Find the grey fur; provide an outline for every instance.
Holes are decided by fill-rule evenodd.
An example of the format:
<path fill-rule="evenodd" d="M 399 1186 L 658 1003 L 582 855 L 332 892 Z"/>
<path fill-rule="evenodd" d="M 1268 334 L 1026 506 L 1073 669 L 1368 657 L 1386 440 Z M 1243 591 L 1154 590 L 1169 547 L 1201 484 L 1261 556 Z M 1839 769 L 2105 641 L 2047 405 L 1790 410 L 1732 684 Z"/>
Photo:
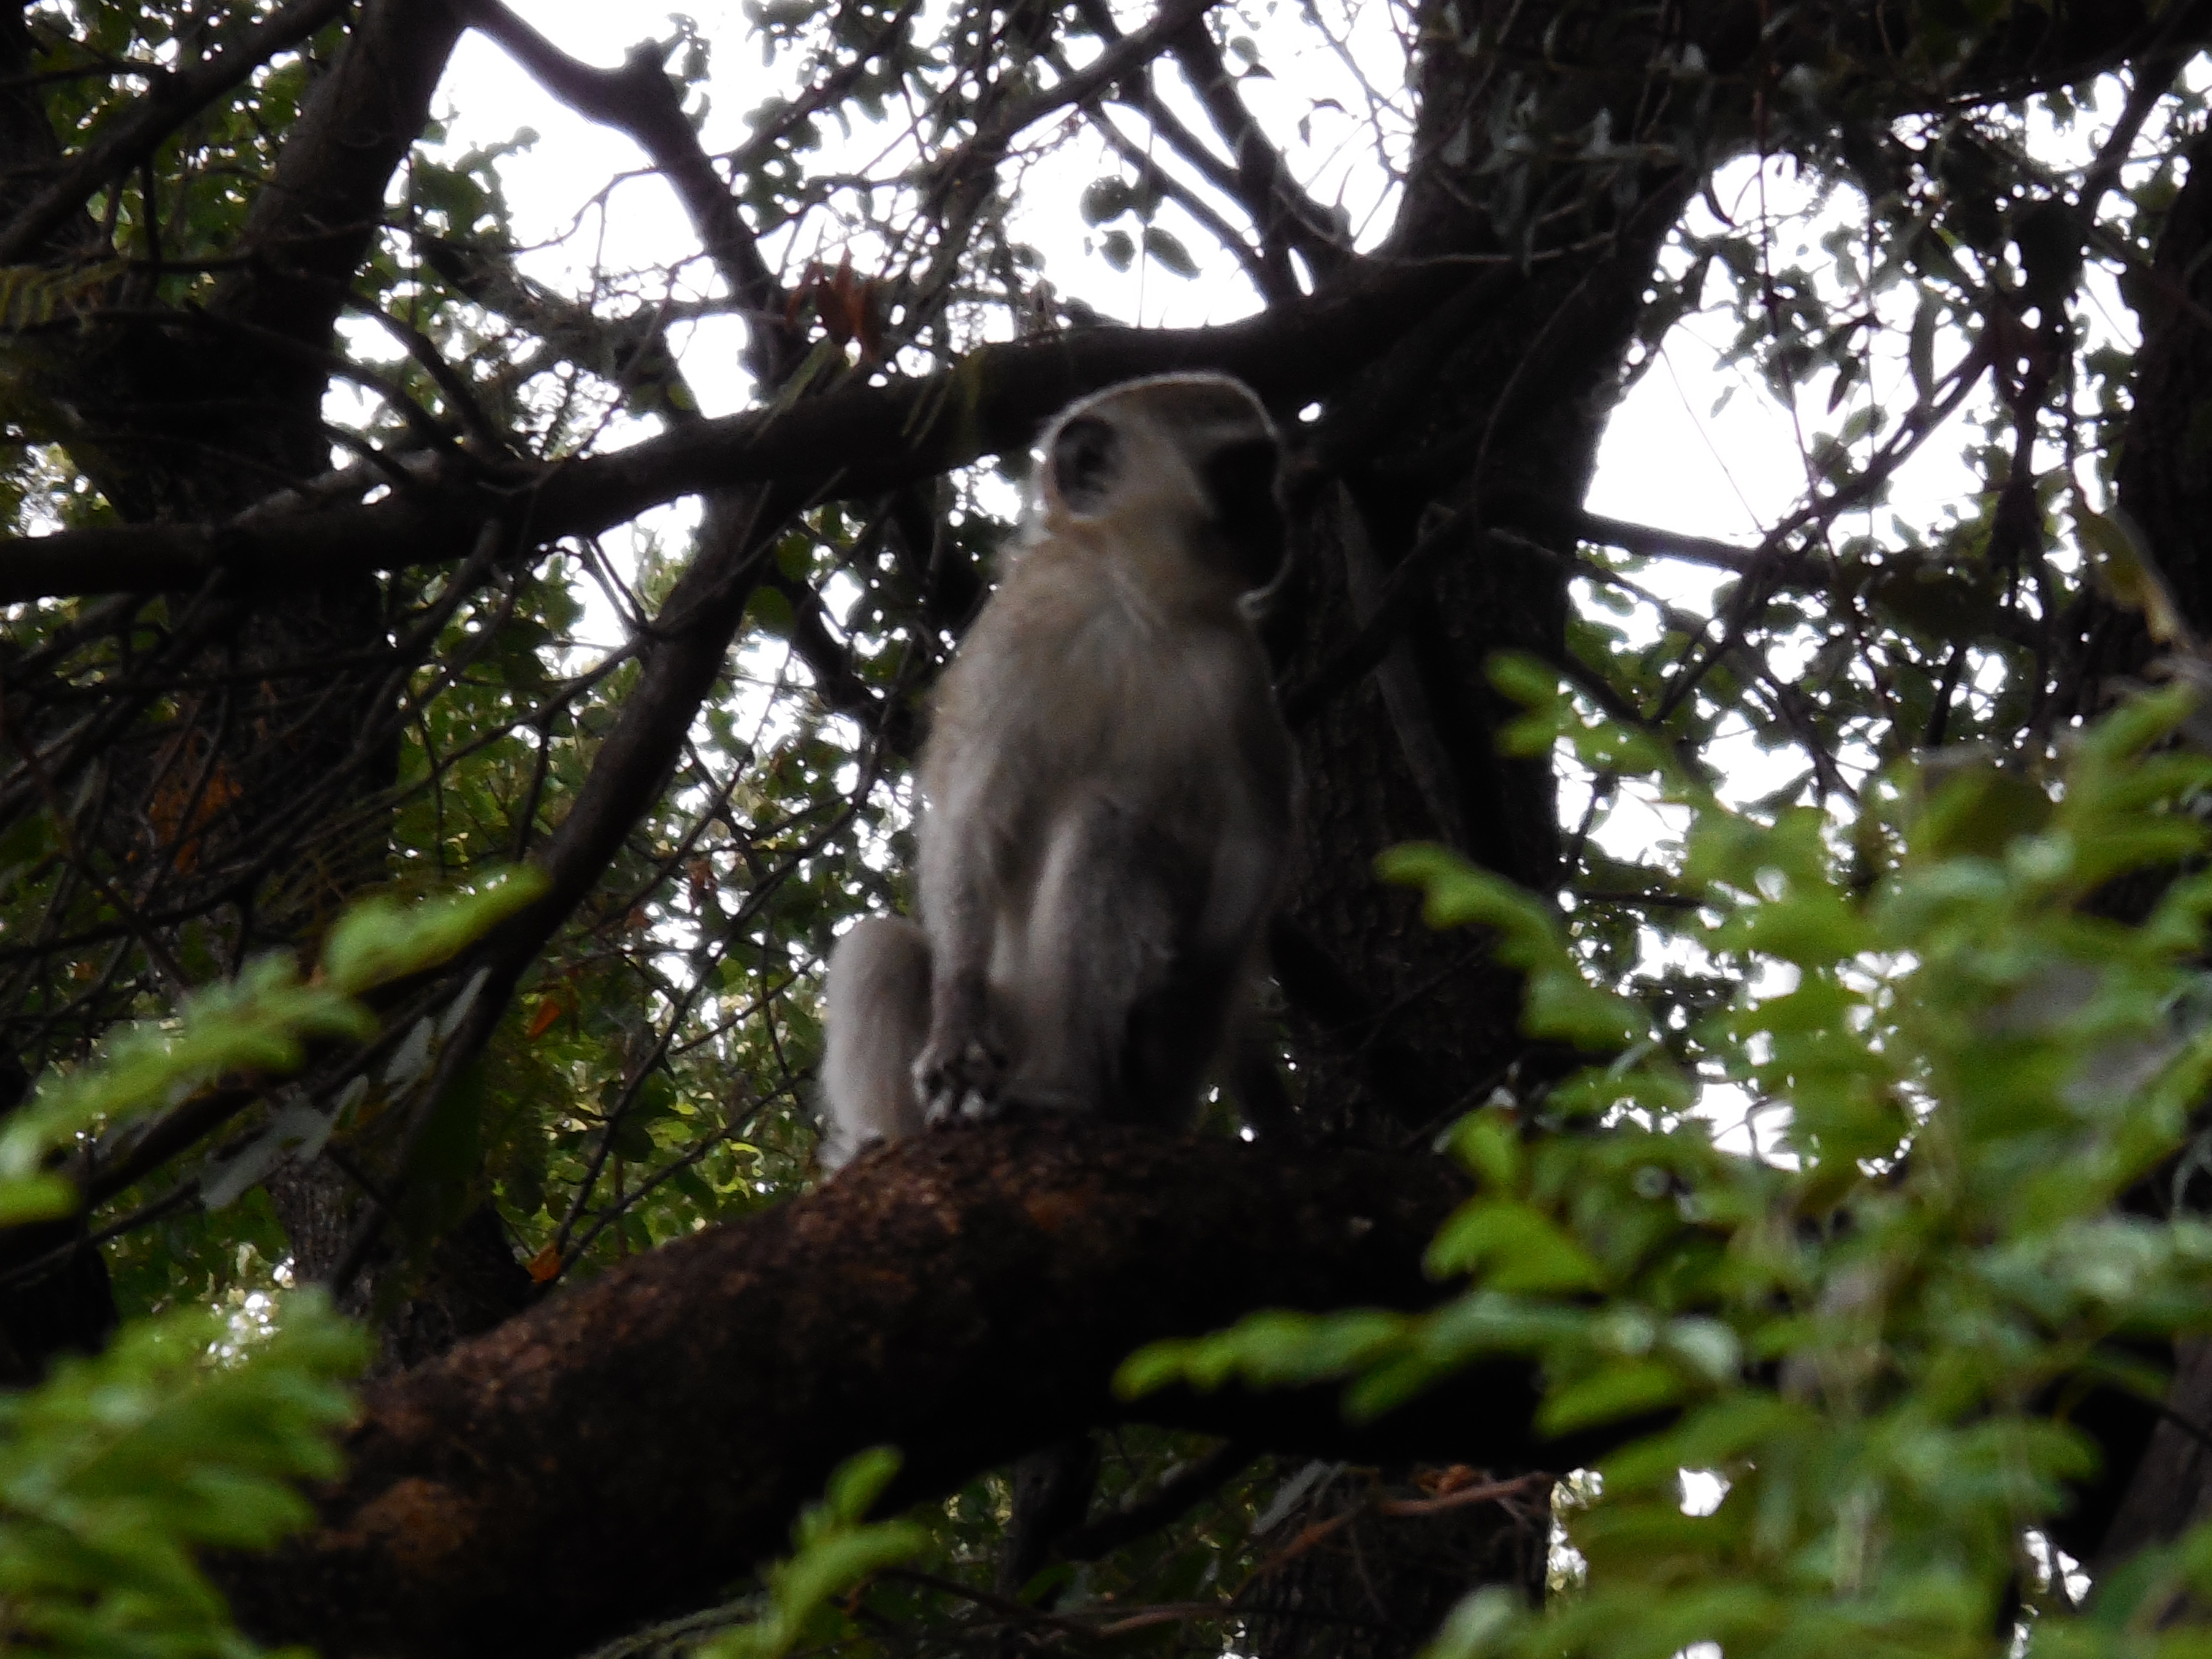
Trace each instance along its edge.
<path fill-rule="evenodd" d="M 1128 382 L 1071 405 L 1047 432 L 1040 494 L 1011 572 L 976 621 L 940 686 L 921 768 L 920 923 L 864 921 L 838 947 L 830 969 L 824 1163 L 835 1168 L 866 1143 L 1011 1102 L 1169 1125 L 1188 1121 L 1224 1036 L 1243 1003 L 1290 840 L 1294 788 L 1293 749 L 1273 703 L 1265 655 L 1240 600 L 1273 578 L 1283 558 L 1278 470 L 1253 464 L 1255 446 L 1278 447 L 1273 427 L 1249 389 L 1224 376 L 1186 374 Z M 1055 471 L 1063 455 L 1083 471 L 1065 488 Z"/>

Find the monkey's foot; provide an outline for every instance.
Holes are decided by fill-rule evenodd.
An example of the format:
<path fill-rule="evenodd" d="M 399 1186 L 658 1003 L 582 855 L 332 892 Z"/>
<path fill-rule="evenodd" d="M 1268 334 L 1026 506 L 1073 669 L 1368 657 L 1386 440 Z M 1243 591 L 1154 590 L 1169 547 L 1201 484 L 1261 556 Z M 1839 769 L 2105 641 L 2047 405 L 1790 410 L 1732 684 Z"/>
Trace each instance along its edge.
<path fill-rule="evenodd" d="M 925 1119 L 932 1125 L 965 1119 L 985 1119 L 994 1113 L 1005 1079 L 1006 1058 L 993 1044 L 976 1037 L 941 1052 L 934 1042 L 927 1048 L 914 1066 L 915 1085 L 923 1104 Z"/>

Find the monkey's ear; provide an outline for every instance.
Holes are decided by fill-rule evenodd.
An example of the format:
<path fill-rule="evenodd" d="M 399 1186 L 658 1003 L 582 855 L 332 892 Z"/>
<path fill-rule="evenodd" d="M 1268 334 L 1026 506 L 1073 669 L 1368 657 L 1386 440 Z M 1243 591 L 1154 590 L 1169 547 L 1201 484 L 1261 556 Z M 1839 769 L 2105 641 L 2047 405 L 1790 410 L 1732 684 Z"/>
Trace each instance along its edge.
<path fill-rule="evenodd" d="M 1104 507 L 1119 467 L 1120 435 L 1109 422 L 1093 416 L 1078 416 L 1064 422 L 1054 435 L 1047 459 L 1048 490 L 1070 511 L 1083 517 L 1095 514 Z"/>

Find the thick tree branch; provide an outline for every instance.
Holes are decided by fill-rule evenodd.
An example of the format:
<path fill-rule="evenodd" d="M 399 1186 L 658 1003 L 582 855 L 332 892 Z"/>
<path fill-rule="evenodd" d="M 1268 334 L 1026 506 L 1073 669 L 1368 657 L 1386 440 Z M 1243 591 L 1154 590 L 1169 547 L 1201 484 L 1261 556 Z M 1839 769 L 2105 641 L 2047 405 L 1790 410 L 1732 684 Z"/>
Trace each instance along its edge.
<path fill-rule="evenodd" d="M 772 488 L 711 491 L 694 559 L 646 630 L 641 672 L 563 819 L 534 862 L 547 878 L 544 892 L 491 933 L 464 961 L 460 972 L 482 976 L 458 1028 L 446 1039 L 436 1076 L 417 1103 L 390 1168 L 394 1188 L 408 1180 L 416 1150 L 453 1085 L 490 1042 L 520 976 L 556 930 L 592 890 L 645 811 L 664 788 L 693 722 L 723 667 L 781 514 Z M 330 1278 L 339 1293 L 369 1260 L 387 1218 L 380 1206 L 366 1212 Z"/>
<path fill-rule="evenodd" d="M 570 809 L 535 861 L 548 878 L 546 891 L 471 952 L 459 970 L 462 977 L 483 972 L 461 1024 L 447 1037 L 441 1055 L 441 1079 L 419 1102 L 391 1164 L 394 1187 L 405 1179 L 415 1144 L 431 1121 L 447 1083 L 484 1049 L 504 1012 L 517 981 L 550 936 L 591 891 L 674 766 L 690 727 L 719 674 L 753 587 L 759 550 L 775 525 L 768 491 L 755 489 L 714 495 L 693 562 L 647 627 L 639 681 L 599 749 Z M 100 1203 L 193 1145 L 261 1097 L 261 1089 L 250 1083 L 210 1090 L 151 1123 L 105 1167 L 94 1167 L 82 1176 L 87 1205 Z M 339 1290 L 361 1269 L 380 1237 L 386 1212 L 378 1206 L 367 1212 L 332 1274 Z"/>
<path fill-rule="evenodd" d="M 43 96 L 44 83 L 39 74 L 39 50 L 21 6 L 0 11 L 0 213 L 8 222 L 38 196 L 44 185 L 65 165 L 61 144 Z M 52 231 L 37 254 L 52 258 L 76 250 L 88 256 L 103 240 L 100 224 L 82 207 Z"/>
<path fill-rule="evenodd" d="M 169 525 L 70 532 L 0 544 L 0 603 L 58 595 L 191 587 L 220 573 L 247 589 L 313 586 L 369 572 L 463 556 L 479 523 L 528 494 L 529 534 L 538 542 L 603 530 L 653 504 L 716 485 L 773 477 L 800 499 L 881 492 L 1022 442 L 1065 398 L 1128 374 L 1203 365 L 1239 372 L 1279 404 L 1322 394 L 1468 280 L 1464 265 L 1355 265 L 1316 297 L 1224 328 L 1190 331 L 1099 330 L 985 349 L 952 374 L 837 391 L 784 411 L 761 411 L 703 423 L 534 478 L 442 478 L 430 488 L 368 507 L 349 506 L 216 527 Z M 2100 64 L 2142 38 L 2146 25 L 2136 6 L 2075 7 L 2012 33 L 1962 77 L 1981 87 L 2057 74 L 2060 63 Z M 1170 28 L 1188 23 L 1179 5 L 1109 49 L 1117 72 L 1150 54 Z M 1106 84 L 1105 58 L 1040 96 L 1081 99 Z M 1715 5 L 1697 32 L 1725 40 L 1743 15 L 1741 6 Z M 379 13 L 435 6 L 441 0 L 382 0 Z"/>
<path fill-rule="evenodd" d="M 128 112 L 106 128 L 95 142 L 68 160 L 58 174 L 32 197 L 0 231 L 0 264 L 24 264 L 45 250 L 49 237 L 75 217 L 94 193 L 138 165 L 180 124 L 239 85 L 271 57 L 301 42 L 348 9 L 351 0 L 291 0 L 260 23 L 242 32 L 219 52 L 181 71 L 162 75 Z"/>
<path fill-rule="evenodd" d="M 555 1655 L 725 1581 L 784 1546 L 790 1517 L 840 1459 L 871 1443 L 903 1447 L 902 1498 L 944 1492 L 985 1468 L 1087 1425 L 1135 1419 L 1226 1431 L 1255 1446 L 1372 1456 L 1432 1455 L 1517 1469 L 1543 1460 L 1527 1427 L 1534 1395 L 1510 1368 L 1356 1432 L 1343 1424 L 1333 1390 L 1116 1402 L 1107 1385 L 1120 1359 L 1148 1340 L 1216 1328 L 1255 1307 L 1420 1306 L 1439 1293 L 1419 1273 L 1421 1249 L 1462 1193 L 1446 1165 L 1343 1151 L 1300 1153 L 1047 1117 L 933 1133 L 861 1160 L 815 1194 L 636 1260 L 367 1394 L 346 1478 L 317 1496 L 321 1527 L 272 1559 L 228 1561 L 221 1571 L 243 1625 L 262 1638 L 313 1641 L 324 1655 Z"/>
<path fill-rule="evenodd" d="M 1204 366 L 1238 374 L 1273 404 L 1293 406 L 1325 389 L 1416 323 L 1441 298 L 1504 269 L 1504 263 L 1444 262 L 1375 268 L 1330 291 L 1233 325 L 1188 330 L 1101 328 L 981 348 L 945 374 L 848 386 L 793 404 L 683 426 L 617 453 L 568 462 L 534 474 L 489 476 L 428 468 L 425 485 L 375 503 L 288 512 L 261 510 L 223 526 L 131 526 L 0 541 L 0 603 L 60 595 L 191 588 L 218 574 L 250 591 L 311 588 L 374 571 L 447 562 L 465 556 L 486 518 L 513 515 L 529 544 L 601 532 L 651 506 L 686 495 L 747 482 L 772 482 L 797 501 L 878 495 L 1027 442 L 1044 419 L 1073 397 L 1132 375 Z"/>
<path fill-rule="evenodd" d="M 239 238 L 252 263 L 219 284 L 210 305 L 215 313 L 319 346 L 326 340 L 378 228 L 389 179 L 424 130 L 432 94 L 460 32 L 462 21 L 446 0 L 368 0 L 335 65 L 311 92 L 285 141 L 272 174 L 258 194 Z M 321 376 L 300 374 L 303 389 L 319 398 Z"/>

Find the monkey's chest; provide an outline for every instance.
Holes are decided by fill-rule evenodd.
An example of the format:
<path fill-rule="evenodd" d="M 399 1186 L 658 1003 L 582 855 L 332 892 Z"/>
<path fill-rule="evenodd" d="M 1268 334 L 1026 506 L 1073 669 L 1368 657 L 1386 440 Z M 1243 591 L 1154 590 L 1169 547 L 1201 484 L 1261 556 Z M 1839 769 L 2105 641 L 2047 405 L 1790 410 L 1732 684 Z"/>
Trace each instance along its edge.
<path fill-rule="evenodd" d="M 1235 733 L 1246 725 L 1255 700 L 1267 697 L 1267 686 L 1247 654 L 1203 642 L 1169 648 L 1125 636 L 1105 640 L 1078 639 L 1042 680 L 1048 691 L 1032 712 L 1029 737 L 1043 759 L 1085 775 L 1172 781 L 1180 789 L 1237 767 Z"/>

